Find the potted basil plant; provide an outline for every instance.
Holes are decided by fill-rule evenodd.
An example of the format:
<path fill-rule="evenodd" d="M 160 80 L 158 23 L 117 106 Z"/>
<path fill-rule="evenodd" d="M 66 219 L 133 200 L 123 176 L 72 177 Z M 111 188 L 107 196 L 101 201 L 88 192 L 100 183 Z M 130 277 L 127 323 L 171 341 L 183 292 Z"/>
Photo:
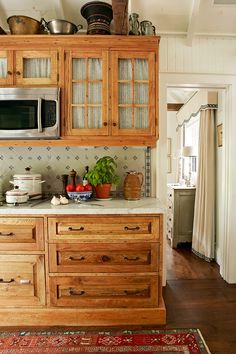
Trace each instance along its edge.
<path fill-rule="evenodd" d="M 112 185 L 112 184 L 117 185 L 119 184 L 120 180 L 120 178 L 116 173 L 117 164 L 113 158 L 109 156 L 104 156 L 97 161 L 96 164 L 93 169 L 91 169 L 86 173 L 85 177 L 88 181 L 94 188 L 96 192 L 96 197 L 99 199 L 108 199 L 110 196 L 110 192 Z"/>

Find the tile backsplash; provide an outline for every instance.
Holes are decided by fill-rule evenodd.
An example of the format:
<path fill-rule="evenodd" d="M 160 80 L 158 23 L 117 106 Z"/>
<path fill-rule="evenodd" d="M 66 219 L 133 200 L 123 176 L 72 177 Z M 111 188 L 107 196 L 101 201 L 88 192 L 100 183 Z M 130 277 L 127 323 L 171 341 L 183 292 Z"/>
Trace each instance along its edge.
<path fill-rule="evenodd" d="M 150 148 L 142 147 L 69 147 L 34 147 L 29 146 L 27 147 L 1 147 L 0 152 L 0 191 L 4 193 L 13 187 L 8 181 L 12 180 L 14 174 L 25 174 L 25 167 L 31 167 L 31 173 L 40 173 L 45 181 L 43 185 L 43 193 L 48 194 L 60 194 L 62 190 L 61 174 L 69 174 L 73 168 L 77 173 L 77 182 L 85 174 L 85 166 L 93 167 L 98 159 L 103 156 L 108 155 L 114 158 L 118 166 L 117 173 L 121 178 L 121 183 L 117 188 L 113 187 L 113 191 L 121 195 L 123 188 L 123 182 L 127 172 L 132 170 L 142 172 L 144 176 L 144 181 L 141 193 L 145 196 L 151 196 L 151 175 L 150 173 L 151 169 Z"/>

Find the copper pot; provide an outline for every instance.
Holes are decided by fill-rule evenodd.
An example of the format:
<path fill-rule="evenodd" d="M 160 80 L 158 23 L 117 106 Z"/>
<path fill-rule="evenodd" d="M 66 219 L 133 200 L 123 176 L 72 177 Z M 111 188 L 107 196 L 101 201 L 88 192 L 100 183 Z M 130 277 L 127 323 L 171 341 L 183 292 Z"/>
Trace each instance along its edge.
<path fill-rule="evenodd" d="M 42 31 L 41 22 L 40 22 L 33 18 L 26 16 L 12 16 L 7 19 L 11 34 L 19 35 L 26 34 L 38 34 L 42 33 Z"/>

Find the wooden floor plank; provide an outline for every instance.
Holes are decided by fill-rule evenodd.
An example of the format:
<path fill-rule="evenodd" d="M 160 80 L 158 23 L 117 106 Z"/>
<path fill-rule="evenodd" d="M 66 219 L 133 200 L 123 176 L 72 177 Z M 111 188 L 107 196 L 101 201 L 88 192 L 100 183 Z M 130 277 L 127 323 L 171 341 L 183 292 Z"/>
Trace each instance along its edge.
<path fill-rule="evenodd" d="M 208 263 L 194 255 L 188 247 L 184 246 L 174 250 L 167 244 L 167 284 L 164 290 L 164 299 L 167 310 L 167 328 L 199 328 L 212 354 L 236 354 L 236 284 L 227 284 L 222 278 L 219 273 L 219 266 L 215 263 Z"/>

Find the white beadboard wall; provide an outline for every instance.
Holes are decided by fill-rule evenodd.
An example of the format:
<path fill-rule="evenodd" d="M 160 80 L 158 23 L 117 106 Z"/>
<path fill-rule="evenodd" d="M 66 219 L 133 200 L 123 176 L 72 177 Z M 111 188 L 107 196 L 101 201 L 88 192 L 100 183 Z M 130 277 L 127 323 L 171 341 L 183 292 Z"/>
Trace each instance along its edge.
<path fill-rule="evenodd" d="M 234 98 L 236 97 L 236 36 L 219 37 L 207 36 L 195 36 L 191 46 L 187 45 L 187 37 L 183 35 L 161 35 L 159 58 L 160 86 L 159 94 L 160 98 L 159 103 L 159 112 L 160 136 L 157 147 L 154 151 L 156 163 L 156 173 L 157 196 L 164 197 L 166 181 L 163 172 L 166 168 L 166 144 L 167 132 L 166 128 L 167 114 L 166 109 L 167 97 L 166 92 L 168 87 L 207 87 L 224 88 L 226 95 L 226 119 L 223 125 L 224 143 L 222 154 L 222 166 L 228 171 L 223 177 L 222 186 L 224 186 L 222 197 L 224 201 L 217 213 L 223 216 L 221 222 L 222 227 L 220 251 L 222 258 L 222 265 L 221 274 L 226 281 L 230 283 L 236 283 L 236 259 L 235 255 L 236 243 L 235 233 L 236 225 L 236 211 L 235 207 L 236 193 L 236 168 L 235 161 L 236 141 L 235 137 L 236 125 L 235 113 L 236 111 L 236 102 Z"/>
<path fill-rule="evenodd" d="M 161 36 L 160 45 L 160 73 L 188 73 L 195 74 L 193 73 L 222 74 L 236 74 L 236 65 L 235 61 L 236 53 L 236 38 L 232 37 L 214 37 L 198 36 L 194 38 L 191 46 L 187 45 L 187 40 L 186 36 L 175 35 L 171 36 L 172 35 L 165 36 Z"/>

